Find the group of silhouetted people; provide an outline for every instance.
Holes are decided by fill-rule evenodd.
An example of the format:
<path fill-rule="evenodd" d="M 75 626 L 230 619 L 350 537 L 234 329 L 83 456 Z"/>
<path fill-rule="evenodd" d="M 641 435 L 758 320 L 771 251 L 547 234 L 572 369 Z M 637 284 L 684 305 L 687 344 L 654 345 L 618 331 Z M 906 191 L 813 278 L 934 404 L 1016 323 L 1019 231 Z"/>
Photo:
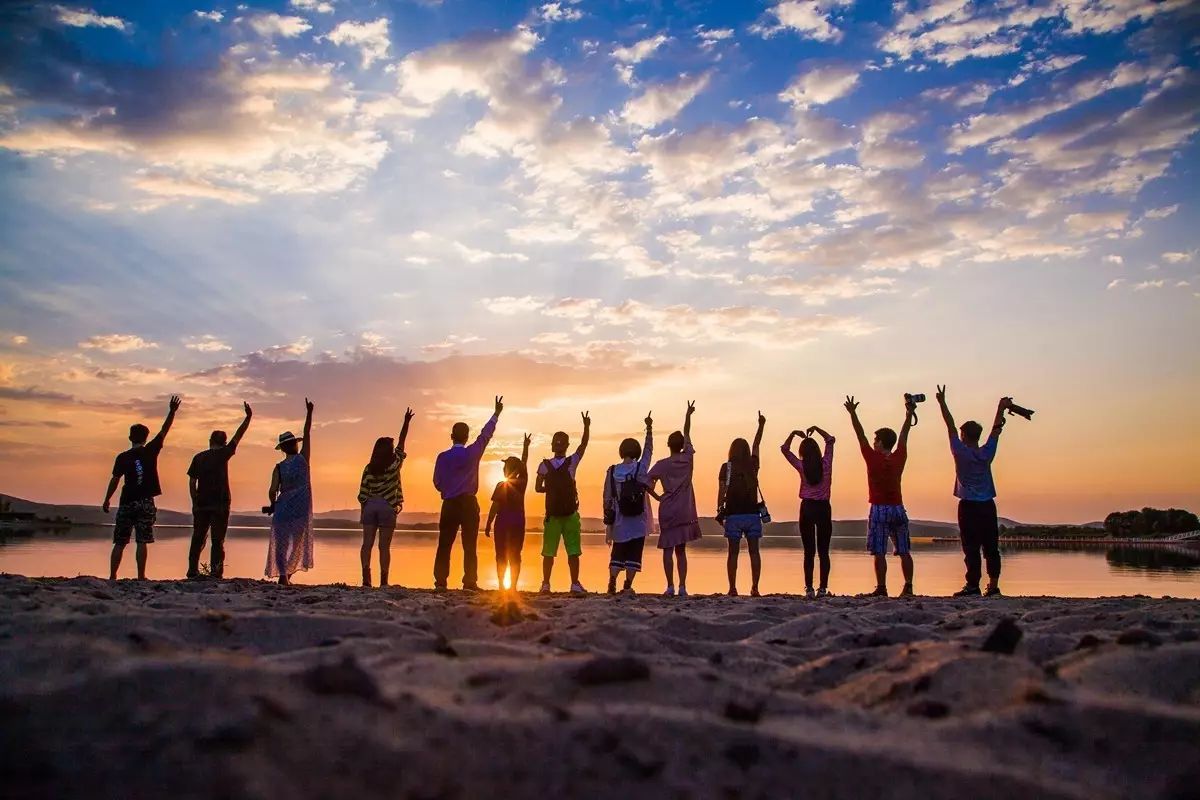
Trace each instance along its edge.
<path fill-rule="evenodd" d="M 645 542 L 657 527 L 668 596 L 687 596 L 687 544 L 702 537 L 694 486 L 694 453 L 691 436 L 695 402 L 688 402 L 682 429 L 667 437 L 668 457 L 653 461 L 653 417 L 647 414 L 643 441 L 626 437 L 618 446 L 619 461 L 606 469 L 602 492 L 606 543 L 610 546 L 608 593 L 632 593 L 635 576 L 642 570 Z M 980 424 L 971 420 L 956 429 L 943 386 L 936 394 L 946 425 L 955 466 L 960 536 L 966 563 L 966 585 L 955 596 L 999 595 L 999 531 L 991 466 L 1011 398 L 1001 398 L 987 441 Z M 904 422 L 899 432 L 880 427 L 868 441 L 852 396 L 844 402 L 866 464 L 870 507 L 866 546 L 874 558 L 877 596 L 886 596 L 887 547 L 900 559 L 904 580 L 901 596 L 913 595 L 913 564 L 909 523 L 901 488 L 909 435 L 916 419 L 914 398 L 906 396 Z M 437 455 L 432 481 L 442 500 L 433 572 L 435 590 L 447 589 L 452 548 L 461 533 L 464 590 L 478 590 L 479 468 L 503 409 L 503 397 L 495 397 L 494 412 L 473 441 L 463 421 L 451 427 L 451 447 Z M 286 585 L 293 574 L 313 567 L 313 507 L 310 470 L 313 403 L 307 400 L 303 434 L 280 433 L 276 446 L 283 456 L 272 471 L 266 511 L 272 519 L 264 574 Z M 771 518 L 759 484 L 760 447 L 767 419 L 759 412 L 754 440 L 733 439 L 717 477 L 717 517 L 727 541 L 728 594 L 737 596 L 737 572 L 742 539 L 746 541 L 751 573 L 750 594 L 758 597 L 762 565 L 760 541 Z M 835 437 L 815 425 L 789 433 L 780 450 L 800 476 L 799 530 L 803 541 L 805 593 L 809 598 L 828 596 L 833 518 L 830 503 Z M 180 405 L 180 397 L 173 396 L 161 430 L 151 439 L 146 425 L 130 427 L 131 448 L 117 455 L 103 506 L 106 513 L 119 482 L 123 482 L 115 523 L 110 578 L 115 579 L 126 544 L 136 539 L 138 577 L 144 580 L 148 545 L 154 541 L 155 499 L 161 492 L 157 460 Z M 576 475 L 590 440 L 591 418 L 585 410 L 578 446 L 570 453 L 570 435 L 560 430 L 551 437 L 551 454 L 536 467 L 535 492 L 545 495 L 541 592 L 548 592 L 559 549 L 566 552 L 572 594 L 588 593 L 579 580 L 582 528 Z M 211 432 L 209 448 L 195 455 L 188 470 L 194 531 L 188 557 L 187 578 L 201 578 L 199 557 L 211 535 L 210 577 L 223 578 L 224 542 L 232 506 L 227 467 L 252 420 L 252 407 L 244 403 L 245 416 L 231 439 L 221 430 Z M 407 408 L 398 438 L 378 438 L 360 480 L 362 585 L 372 586 L 371 555 L 378 542 L 380 587 L 389 584 L 390 545 L 404 501 L 400 475 L 406 457 L 405 446 L 414 412 Z M 529 481 L 530 434 L 524 435 L 522 454 L 503 460 L 503 479 L 494 488 L 483 532 L 494 540 L 497 574 L 502 586 L 518 586 L 526 527 L 525 496 Z M 979 588 L 985 561 L 989 580 L 986 590 Z M 650 498 L 658 502 L 657 526 Z"/>

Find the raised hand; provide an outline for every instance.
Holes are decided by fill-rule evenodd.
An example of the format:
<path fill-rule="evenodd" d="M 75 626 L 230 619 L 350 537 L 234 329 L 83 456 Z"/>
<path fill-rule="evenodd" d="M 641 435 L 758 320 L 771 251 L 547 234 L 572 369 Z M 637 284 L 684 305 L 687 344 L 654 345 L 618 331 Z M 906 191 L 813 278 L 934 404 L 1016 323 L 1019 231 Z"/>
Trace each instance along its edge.
<path fill-rule="evenodd" d="M 523 441 L 523 446 L 527 449 L 531 445 L 532 441 L 532 435 L 525 433 Z"/>
<path fill-rule="evenodd" d="M 686 415 L 691 416 L 695 411 L 695 401 L 688 401 Z"/>
<path fill-rule="evenodd" d="M 940 405 L 946 402 L 946 385 L 937 385 L 937 390 L 935 396 Z"/>
<path fill-rule="evenodd" d="M 584 427 L 587 428 L 589 427 L 591 422 L 590 415 L 589 411 L 585 411 L 581 413 L 582 422 Z"/>
<path fill-rule="evenodd" d="M 503 396 L 495 396 L 494 414 L 498 415 L 502 412 L 503 408 Z"/>
<path fill-rule="evenodd" d="M 844 405 L 848 412 L 852 414 L 856 413 L 859 403 L 854 400 L 854 396 L 847 395 Z"/>
<path fill-rule="evenodd" d="M 653 421 L 652 416 L 652 412 L 648 412 L 648 413 L 644 421 L 647 429 L 652 428 Z"/>
<path fill-rule="evenodd" d="M 802 430 L 793 430 L 791 434 L 793 437 L 798 436 L 803 439 L 803 438 L 807 438 L 808 434 Z"/>
<path fill-rule="evenodd" d="M 176 395 L 172 395 L 169 401 L 169 409 L 171 413 L 177 411 L 181 404 L 181 400 L 180 396 Z"/>
<path fill-rule="evenodd" d="M 765 425 L 766 421 L 765 417 L 760 410 L 758 413 L 758 425 L 761 427 Z"/>
<path fill-rule="evenodd" d="M 306 397 L 305 402 L 306 413 L 311 415 L 314 409 L 314 403 Z"/>
<path fill-rule="evenodd" d="M 244 402 L 243 404 L 245 416 L 247 418 L 252 418 L 252 409 L 248 402 Z"/>
<path fill-rule="evenodd" d="M 817 425 L 813 425 L 806 429 L 805 436 L 811 436 L 817 429 Z"/>
<path fill-rule="evenodd" d="M 415 415 L 415 413 L 409 406 L 405 412 L 404 419 L 404 423 L 408 424 Z"/>

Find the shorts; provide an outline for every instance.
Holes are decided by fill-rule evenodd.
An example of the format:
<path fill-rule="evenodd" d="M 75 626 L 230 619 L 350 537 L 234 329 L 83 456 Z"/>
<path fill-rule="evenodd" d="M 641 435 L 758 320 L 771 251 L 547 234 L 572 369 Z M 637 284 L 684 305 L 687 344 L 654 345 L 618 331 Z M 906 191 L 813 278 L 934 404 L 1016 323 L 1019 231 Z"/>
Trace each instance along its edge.
<path fill-rule="evenodd" d="M 135 534 L 137 544 L 149 544 L 155 541 L 153 531 L 157 513 L 155 504 L 152 498 L 122 503 L 118 508 L 116 513 L 113 540 L 114 544 L 123 545 L 128 544 L 131 538 L 131 534 Z"/>
<path fill-rule="evenodd" d="M 393 532 L 396 526 L 398 513 L 395 508 L 383 498 L 377 497 L 370 497 L 362 506 L 360 521 L 362 525 L 376 527 L 386 532 Z"/>
<path fill-rule="evenodd" d="M 874 555 L 886 555 L 888 540 L 892 540 L 895 555 L 908 555 L 911 551 L 909 522 L 904 505 L 871 505 L 869 515 L 867 545 L 868 552 Z"/>
<path fill-rule="evenodd" d="M 763 534 L 762 520 L 757 512 L 750 514 L 735 514 L 727 516 L 724 523 L 724 535 L 734 541 L 740 541 L 743 535 L 748 539 L 759 539 Z"/>
<path fill-rule="evenodd" d="M 494 542 L 498 561 L 503 561 L 514 564 L 520 564 L 525 534 L 525 518 L 522 513 L 502 512 L 496 517 L 493 528 Z"/>
<path fill-rule="evenodd" d="M 542 552 L 543 557 L 554 558 L 557 554 L 560 540 L 563 542 L 567 556 L 580 557 L 582 553 L 581 540 L 581 521 L 579 513 L 576 512 L 569 516 L 546 516 L 544 526 L 544 536 Z"/>
<path fill-rule="evenodd" d="M 641 570 L 645 541 L 645 537 L 639 537 L 623 542 L 614 542 L 611 547 L 610 562 L 610 568 L 637 572 Z"/>

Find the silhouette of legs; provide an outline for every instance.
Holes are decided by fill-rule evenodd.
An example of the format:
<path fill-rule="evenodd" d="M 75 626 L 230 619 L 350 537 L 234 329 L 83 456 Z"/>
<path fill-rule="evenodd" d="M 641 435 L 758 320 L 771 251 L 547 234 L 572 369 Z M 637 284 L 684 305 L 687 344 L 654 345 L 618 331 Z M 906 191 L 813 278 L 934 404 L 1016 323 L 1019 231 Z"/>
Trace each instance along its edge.
<path fill-rule="evenodd" d="M 759 585 L 761 573 L 761 558 L 758 537 L 751 537 L 747 539 L 747 544 L 750 558 L 752 578 L 751 596 L 759 596 Z"/>
<path fill-rule="evenodd" d="M 727 572 L 729 585 L 728 595 L 737 595 L 736 581 L 740 544 L 740 539 L 728 538 Z"/>
<path fill-rule="evenodd" d="M 139 580 L 146 580 L 146 568 L 148 557 L 148 545 L 143 542 L 136 542 L 135 555 Z"/>
<path fill-rule="evenodd" d="M 372 585 L 370 564 L 372 552 L 375 543 L 377 531 L 379 530 L 379 526 L 372 523 L 365 523 L 363 526 L 363 538 L 360 550 L 360 557 L 362 576 L 362 586 L 369 587 Z"/>
<path fill-rule="evenodd" d="M 390 556 L 390 547 L 394 532 L 394 528 L 380 527 L 379 532 L 380 587 L 385 587 L 389 585 Z"/>
<path fill-rule="evenodd" d="M 116 580 L 119 567 L 121 563 L 123 554 L 126 544 L 124 543 L 114 543 L 111 553 L 110 560 L 110 580 Z"/>

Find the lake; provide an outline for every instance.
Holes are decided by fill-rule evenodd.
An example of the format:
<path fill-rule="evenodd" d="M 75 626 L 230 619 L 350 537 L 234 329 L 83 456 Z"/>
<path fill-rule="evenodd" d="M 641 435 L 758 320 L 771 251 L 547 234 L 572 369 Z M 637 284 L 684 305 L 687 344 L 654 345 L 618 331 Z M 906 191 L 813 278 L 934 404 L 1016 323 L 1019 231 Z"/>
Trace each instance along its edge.
<path fill-rule="evenodd" d="M 1003 546 L 1004 569 L 1001 584 L 1006 594 L 1084 597 L 1139 594 L 1200 599 L 1200 549 L 1184 547 L 1029 546 L 1024 544 Z M 66 530 L 0 534 L 0 571 L 31 576 L 107 576 L 111 528 L 76 527 Z M 362 533 L 352 530 L 317 529 L 315 569 L 295 575 L 296 584 L 360 583 L 359 551 Z M 948 595 L 963 584 L 963 557 L 956 543 L 914 538 L 915 586 L 919 594 Z M 419 588 L 431 588 L 436 532 L 397 530 L 392 545 L 392 584 Z M 764 593 L 803 592 L 803 554 L 799 537 L 771 537 L 763 539 L 763 572 L 761 588 Z M 830 589 L 837 595 L 869 591 L 873 586 L 872 565 L 861 536 L 833 538 Z M 689 547 L 689 590 L 697 594 L 725 592 L 725 540 L 710 535 Z M 266 559 L 266 528 L 231 528 L 226 541 L 226 577 L 261 578 Z M 148 578 L 177 579 L 184 576 L 191 528 L 159 526 L 149 555 Z M 585 534 L 581 578 L 587 589 L 603 591 L 606 583 L 608 555 L 602 534 Z M 540 535 L 529 533 L 526 538 L 519 589 L 533 591 L 541 584 Z M 660 593 L 665 585 L 659 552 L 652 536 L 646 547 L 643 573 L 634 586 L 642 593 Z M 480 535 L 480 584 L 491 589 L 497 586 L 493 544 Z M 558 558 L 552 588 L 565 592 L 569 583 L 565 557 Z M 889 557 L 889 587 L 894 594 L 902 584 L 898 560 Z M 749 561 L 743 549 L 739 570 L 739 587 L 745 594 L 749 587 Z M 456 545 L 451 570 L 451 588 L 461 580 L 462 549 Z M 135 576 L 134 546 L 127 547 L 120 577 Z M 372 566 L 377 580 L 377 553 Z"/>

